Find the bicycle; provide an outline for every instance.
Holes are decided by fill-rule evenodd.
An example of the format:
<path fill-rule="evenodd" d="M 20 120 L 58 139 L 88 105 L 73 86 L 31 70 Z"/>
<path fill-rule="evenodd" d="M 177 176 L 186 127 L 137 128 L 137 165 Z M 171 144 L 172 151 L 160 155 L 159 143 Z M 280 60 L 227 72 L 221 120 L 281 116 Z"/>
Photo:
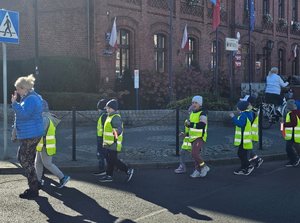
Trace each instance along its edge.
<path fill-rule="evenodd" d="M 286 107 L 287 103 L 287 101 L 285 97 L 283 99 L 283 103 L 277 110 L 276 107 L 274 104 L 270 104 L 263 102 L 261 103 L 262 115 L 262 128 L 264 129 L 268 129 L 274 124 L 280 120 L 280 117 L 285 117 L 287 113 Z"/>

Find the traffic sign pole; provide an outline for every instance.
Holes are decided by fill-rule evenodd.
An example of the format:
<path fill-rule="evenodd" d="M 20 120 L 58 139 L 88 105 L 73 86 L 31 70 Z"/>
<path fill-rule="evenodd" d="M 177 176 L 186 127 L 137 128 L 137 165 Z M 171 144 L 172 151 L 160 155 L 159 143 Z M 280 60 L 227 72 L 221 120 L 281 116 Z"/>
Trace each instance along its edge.
<path fill-rule="evenodd" d="M 2 43 L 3 55 L 3 111 L 4 121 L 3 128 L 4 146 L 4 153 L 3 158 L 4 160 L 7 159 L 7 122 L 8 117 L 7 113 L 7 52 L 6 43 Z"/>

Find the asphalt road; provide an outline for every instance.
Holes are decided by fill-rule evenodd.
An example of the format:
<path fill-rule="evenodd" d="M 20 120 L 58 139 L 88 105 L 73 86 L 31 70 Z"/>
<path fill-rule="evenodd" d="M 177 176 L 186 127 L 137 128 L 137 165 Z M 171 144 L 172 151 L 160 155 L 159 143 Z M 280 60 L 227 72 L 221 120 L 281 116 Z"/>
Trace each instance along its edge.
<path fill-rule="evenodd" d="M 192 179 L 187 175 L 174 175 L 172 169 L 140 169 L 136 170 L 133 180 L 125 184 L 125 174 L 116 171 L 114 183 L 99 183 L 96 177 L 87 172 L 77 173 L 70 173 L 72 180 L 68 183 L 66 188 L 57 189 L 53 184 L 56 180 L 53 176 L 49 176 L 48 183 L 44 190 L 40 192 L 40 197 L 35 200 L 23 200 L 18 198 L 18 194 L 24 191 L 26 187 L 26 179 L 21 175 L 0 175 L 0 222 L 36 222 L 41 223 L 45 222 L 58 223 L 101 222 L 182 222 L 186 223 L 191 222 L 248 222 L 293 223 L 300 222 L 300 168 L 283 168 L 284 161 L 265 163 L 250 176 L 235 176 L 232 172 L 237 166 L 212 166 L 208 176 L 203 179 Z"/>

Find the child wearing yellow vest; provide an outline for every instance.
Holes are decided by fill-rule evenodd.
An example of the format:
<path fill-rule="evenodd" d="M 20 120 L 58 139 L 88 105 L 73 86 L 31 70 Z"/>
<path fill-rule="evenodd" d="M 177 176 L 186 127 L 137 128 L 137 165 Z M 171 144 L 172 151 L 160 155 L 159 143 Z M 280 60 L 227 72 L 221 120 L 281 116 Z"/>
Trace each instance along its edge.
<path fill-rule="evenodd" d="M 60 188 L 64 187 L 66 183 L 70 180 L 70 176 L 64 175 L 60 169 L 55 165 L 54 165 L 52 161 L 52 157 L 56 154 L 56 139 L 55 137 L 56 127 L 60 121 L 49 112 L 48 103 L 43 99 L 43 114 L 42 112 L 45 133 L 38 144 L 36 148 L 37 151 L 35 161 L 35 167 L 38 180 L 40 189 L 44 185 L 44 181 L 42 179 L 43 171 L 43 167 L 47 168 L 50 172 L 58 178 L 60 182 L 58 187 Z"/>
<path fill-rule="evenodd" d="M 236 127 L 234 141 L 234 145 L 239 147 L 238 148 L 238 156 L 241 162 L 241 167 L 235 171 L 234 172 L 235 175 L 249 175 L 253 171 L 254 167 L 250 164 L 249 159 L 250 152 L 253 148 L 252 140 L 251 123 L 253 120 L 253 112 L 247 110 L 249 105 L 249 102 L 245 101 L 239 101 L 237 105 L 238 110 L 240 114 L 236 117 L 234 113 L 230 113 L 230 117 L 231 117 L 233 122 Z"/>
<path fill-rule="evenodd" d="M 297 107 L 295 103 L 295 100 L 292 99 L 287 101 L 287 105 L 286 108 L 288 112 L 285 119 L 284 126 L 285 134 L 286 146 L 286 150 L 289 161 L 285 166 L 288 167 L 295 167 L 299 165 L 300 161 L 299 155 L 295 147 L 297 147 L 300 143 L 300 110 L 297 110 Z"/>

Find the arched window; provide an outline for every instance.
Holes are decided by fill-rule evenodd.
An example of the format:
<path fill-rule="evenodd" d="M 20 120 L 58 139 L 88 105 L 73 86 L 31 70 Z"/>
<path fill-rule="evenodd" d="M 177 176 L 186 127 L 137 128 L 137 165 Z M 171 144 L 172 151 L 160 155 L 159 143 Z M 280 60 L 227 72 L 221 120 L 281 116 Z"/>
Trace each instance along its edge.
<path fill-rule="evenodd" d="M 210 61 L 211 66 L 210 66 L 212 70 L 215 68 L 216 64 L 216 57 L 217 59 L 216 55 L 217 51 L 216 46 L 216 41 L 214 40 L 211 45 L 211 63 Z M 219 65 L 219 68 L 222 63 L 221 59 L 222 51 L 221 53 L 222 46 L 220 41 L 218 41 L 218 67 Z"/>
<path fill-rule="evenodd" d="M 197 58 L 197 46 L 196 39 L 192 37 L 189 37 L 188 40 L 188 51 L 186 52 L 185 61 L 186 66 L 189 67 L 195 62 L 196 62 Z"/>
<path fill-rule="evenodd" d="M 129 31 L 124 29 L 120 29 L 118 32 L 117 43 L 118 47 L 116 51 L 116 74 L 117 78 L 122 78 L 122 77 L 124 74 L 125 70 L 130 69 L 130 33 Z"/>
<path fill-rule="evenodd" d="M 166 54 L 166 36 L 163 34 L 155 34 L 153 38 L 154 42 L 154 52 L 155 68 L 157 72 L 161 73 L 165 72 L 165 66 L 166 58 L 165 60 Z"/>
<path fill-rule="evenodd" d="M 265 48 L 264 46 L 263 51 L 263 56 L 264 54 L 263 61 L 263 71 L 262 69 L 264 77 L 267 75 L 268 75 L 268 73 L 270 70 L 270 58 L 269 51 L 266 46 Z"/>
<path fill-rule="evenodd" d="M 279 49 L 278 52 L 278 64 L 279 74 L 285 74 L 285 60 L 284 62 L 285 54 L 285 50 L 283 49 Z"/>
<path fill-rule="evenodd" d="M 285 9 L 284 4 L 284 0 L 278 0 L 278 18 L 285 18 L 285 14 L 284 11 Z"/>
<path fill-rule="evenodd" d="M 292 21 L 298 21 L 298 0 L 292 0 Z"/>

